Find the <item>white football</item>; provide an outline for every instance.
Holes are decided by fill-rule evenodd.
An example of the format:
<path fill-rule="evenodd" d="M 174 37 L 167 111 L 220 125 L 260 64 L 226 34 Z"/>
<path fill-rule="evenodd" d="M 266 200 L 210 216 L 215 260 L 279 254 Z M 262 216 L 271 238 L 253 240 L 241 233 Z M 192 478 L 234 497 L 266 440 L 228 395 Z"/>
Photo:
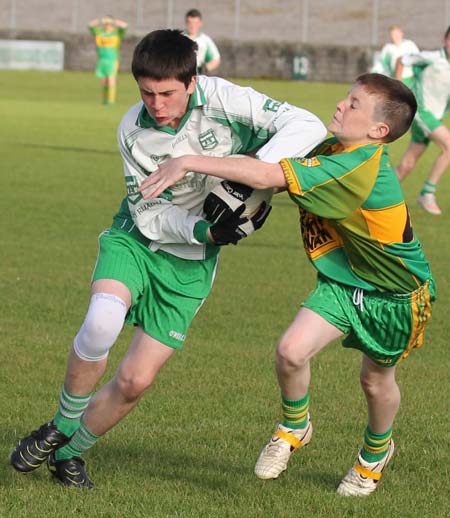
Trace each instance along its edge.
<path fill-rule="evenodd" d="M 242 215 L 245 217 L 250 218 L 256 213 L 260 206 L 263 201 L 264 201 L 269 205 L 272 198 L 274 192 L 273 188 L 268 188 L 266 189 L 254 189 L 250 196 L 245 200 L 245 204 L 246 208 Z"/>
<path fill-rule="evenodd" d="M 274 188 L 268 188 L 266 189 L 254 189 L 250 195 L 245 201 L 246 208 L 242 215 L 248 218 L 252 217 L 257 211 L 264 200 L 269 205 L 274 193 Z M 229 158 L 245 158 L 247 155 L 238 154 L 230 155 Z"/>

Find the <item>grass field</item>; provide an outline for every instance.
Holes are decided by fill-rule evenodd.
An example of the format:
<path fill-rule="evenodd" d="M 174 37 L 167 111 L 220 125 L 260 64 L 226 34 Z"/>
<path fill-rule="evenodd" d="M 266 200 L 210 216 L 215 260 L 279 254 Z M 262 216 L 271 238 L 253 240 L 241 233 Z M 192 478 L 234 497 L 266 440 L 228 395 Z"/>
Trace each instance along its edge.
<path fill-rule="evenodd" d="M 404 186 L 415 229 L 422 241 L 437 280 L 438 300 L 423 350 L 414 353 L 397 371 L 403 399 L 395 427 L 396 453 L 379 490 L 368 499 L 344 499 L 334 494 L 337 483 L 353 462 L 366 422 L 365 405 L 358 381 L 360 355 L 333 343 L 313 361 L 311 408 L 316 433 L 310 446 L 293 457 L 290 468 L 277 482 L 262 482 L 253 477 L 254 462 L 279 416 L 279 396 L 273 368 L 274 346 L 314 283 L 314 274 L 300 247 L 296 208 L 284 193 L 275 198 L 273 213 L 263 230 L 237 247 L 224 249 L 214 291 L 193 324 L 185 348 L 170 361 L 137 409 L 96 445 L 86 456 L 89 472 L 98 487 L 92 492 L 67 490 L 53 483 L 45 467 L 26 477 L 14 472 L 8 465 L 8 454 L 17 439 L 55 414 L 68 348 L 83 318 L 89 298 L 89 281 L 97 250 L 97 235 L 108 225 L 124 194 L 121 163 L 115 142 L 115 128 L 126 109 L 137 101 L 137 91 L 131 77 L 120 76 L 118 105 L 105 108 L 100 103 L 100 86 L 93 74 L 73 73 L 4 72 L 0 72 L 1 155 L 0 206 L 3 221 L 0 244 L 2 313 L 0 320 L 1 387 L 0 406 L 0 517 L 212 517 L 260 518 L 321 517 L 450 517 L 450 443 L 448 343 L 449 251 L 450 179 L 444 176 L 438 193 L 443 216 L 431 217 L 416 206 L 415 197 L 437 151 L 431 148 Z M 272 96 L 308 108 L 328 122 L 336 102 L 346 93 L 348 85 L 260 81 L 251 84 Z M 132 330 L 126 327 L 111 354 L 107 379 L 112 375 L 126 349 Z M 391 146 L 392 162 L 397 163 L 408 141 L 406 137 Z"/>

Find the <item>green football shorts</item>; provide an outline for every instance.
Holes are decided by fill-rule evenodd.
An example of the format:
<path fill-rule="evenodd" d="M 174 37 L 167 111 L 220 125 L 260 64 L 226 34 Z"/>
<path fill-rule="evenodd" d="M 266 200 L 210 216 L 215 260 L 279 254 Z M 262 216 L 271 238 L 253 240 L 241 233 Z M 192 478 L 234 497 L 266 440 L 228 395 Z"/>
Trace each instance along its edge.
<path fill-rule="evenodd" d="M 411 126 L 412 142 L 428 145 L 430 141 L 429 136 L 431 132 L 432 132 L 442 125 L 442 121 L 438 119 L 429 111 L 418 108 L 416 115 Z"/>
<path fill-rule="evenodd" d="M 188 260 L 176 257 L 162 251 L 153 252 L 125 232 L 112 228 L 99 235 L 99 252 L 91 282 L 100 279 L 113 279 L 121 282 L 129 288 L 132 296 L 132 304 L 126 319 L 128 323 L 141 327 L 145 333 L 170 347 L 181 349 L 191 322 L 211 290 L 217 265 L 217 256 L 204 260 Z"/>
<path fill-rule="evenodd" d="M 118 60 L 100 58 L 97 63 L 95 72 L 97 77 L 102 78 L 116 76 L 118 72 L 119 64 Z"/>
<path fill-rule="evenodd" d="M 406 294 L 380 293 L 367 292 L 344 285 L 319 275 L 315 290 L 309 295 L 303 305 L 321 316 L 331 324 L 347 335 L 343 342 L 343 346 L 358 349 L 380 366 L 387 367 L 394 366 L 409 355 L 412 349 L 421 347 L 424 339 L 424 329 L 431 316 L 431 305 L 435 298 L 435 291 L 433 278 L 428 280 L 414 292 Z"/>

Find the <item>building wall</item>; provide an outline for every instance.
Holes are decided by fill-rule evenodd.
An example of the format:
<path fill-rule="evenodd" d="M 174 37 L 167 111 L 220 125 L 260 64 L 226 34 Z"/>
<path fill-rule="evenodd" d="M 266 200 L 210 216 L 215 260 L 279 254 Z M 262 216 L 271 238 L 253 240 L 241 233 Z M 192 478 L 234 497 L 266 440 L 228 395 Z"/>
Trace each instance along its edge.
<path fill-rule="evenodd" d="M 287 79 L 293 77 L 293 63 L 295 55 L 307 57 L 309 67 L 305 78 L 316 81 L 352 82 L 356 76 L 367 71 L 371 66 L 373 50 L 371 47 L 357 47 L 326 45 L 310 45 L 270 42 L 235 42 L 228 40 L 217 41 L 222 55 L 222 64 L 216 75 L 231 77 L 252 78 L 280 78 Z M 96 61 L 96 51 L 92 36 L 88 34 L 77 34 L 50 32 L 17 31 L 14 39 L 63 41 L 65 45 L 65 70 L 94 70 Z M 122 45 L 120 71 L 125 72 L 130 71 L 133 50 L 140 38 L 136 36 L 125 37 Z M 0 31 L 0 39 L 10 39 L 11 34 L 7 31 Z"/>

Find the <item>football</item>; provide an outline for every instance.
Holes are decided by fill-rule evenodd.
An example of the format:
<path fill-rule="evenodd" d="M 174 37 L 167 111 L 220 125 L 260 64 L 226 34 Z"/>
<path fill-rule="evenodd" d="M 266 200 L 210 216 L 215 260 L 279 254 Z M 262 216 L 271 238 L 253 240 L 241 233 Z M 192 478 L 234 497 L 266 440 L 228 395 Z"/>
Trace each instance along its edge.
<path fill-rule="evenodd" d="M 259 208 L 262 202 L 264 201 L 268 204 L 270 204 L 274 192 L 274 188 L 268 188 L 266 189 L 253 189 L 251 194 L 245 201 L 246 208 L 244 212 L 243 211 L 243 216 L 249 218 L 254 215 Z M 230 158 L 242 158 L 247 155 L 236 154 L 229 157 Z"/>
<path fill-rule="evenodd" d="M 250 195 L 245 201 L 246 208 L 242 215 L 245 217 L 250 218 L 256 213 L 260 206 L 263 201 L 264 201 L 269 205 L 273 195 L 274 191 L 271 187 L 266 189 L 254 189 Z"/>
<path fill-rule="evenodd" d="M 231 209 L 235 210 L 242 202 L 245 203 L 245 209 L 242 216 L 250 218 L 256 213 L 263 201 L 265 201 L 269 205 L 274 192 L 274 188 L 260 189 L 253 189 L 247 186 L 242 185 L 237 182 L 228 182 L 215 178 L 216 182 L 210 193 L 227 202 Z M 242 158 L 246 155 L 230 155 L 229 158 Z M 214 221 L 220 221 L 220 217 Z"/>

